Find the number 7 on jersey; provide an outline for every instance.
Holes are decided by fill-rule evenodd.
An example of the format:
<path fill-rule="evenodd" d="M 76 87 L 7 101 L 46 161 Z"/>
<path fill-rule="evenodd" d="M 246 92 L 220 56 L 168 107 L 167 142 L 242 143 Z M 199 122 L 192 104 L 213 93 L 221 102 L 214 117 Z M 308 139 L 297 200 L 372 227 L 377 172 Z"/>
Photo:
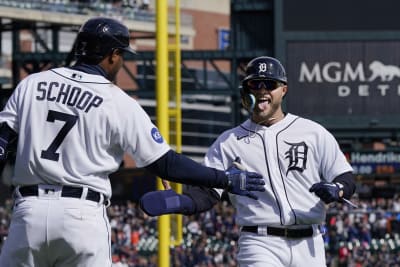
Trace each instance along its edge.
<path fill-rule="evenodd" d="M 46 150 L 42 150 L 41 157 L 42 158 L 55 161 L 58 161 L 59 157 L 59 153 L 56 153 L 56 151 L 59 147 L 65 138 L 68 133 L 76 123 L 77 119 L 78 121 L 78 116 L 73 115 L 65 113 L 59 112 L 50 109 L 47 117 L 47 121 L 50 122 L 54 122 L 57 120 L 62 121 L 66 122 L 65 123 L 58 133 L 55 138 L 50 145 Z"/>

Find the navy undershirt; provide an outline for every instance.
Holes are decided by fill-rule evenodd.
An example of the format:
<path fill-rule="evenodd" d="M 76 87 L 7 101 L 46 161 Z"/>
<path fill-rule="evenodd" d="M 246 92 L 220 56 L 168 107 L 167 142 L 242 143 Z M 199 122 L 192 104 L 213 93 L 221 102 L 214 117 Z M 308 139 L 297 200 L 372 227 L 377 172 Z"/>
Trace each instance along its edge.
<path fill-rule="evenodd" d="M 172 150 L 170 150 L 153 163 L 145 167 L 148 170 L 152 172 L 161 178 L 175 182 L 193 185 L 203 186 L 211 188 L 226 188 L 228 182 L 224 171 L 206 167 L 194 161 L 187 157 Z"/>

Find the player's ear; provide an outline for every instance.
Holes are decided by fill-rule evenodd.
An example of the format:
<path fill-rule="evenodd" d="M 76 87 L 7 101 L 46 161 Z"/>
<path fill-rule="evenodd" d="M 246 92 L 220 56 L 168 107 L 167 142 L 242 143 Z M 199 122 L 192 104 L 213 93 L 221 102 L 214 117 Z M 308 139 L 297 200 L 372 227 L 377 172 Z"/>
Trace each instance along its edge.
<path fill-rule="evenodd" d="M 283 98 L 286 94 L 288 89 L 287 85 L 284 85 L 282 89 L 282 96 Z"/>
<path fill-rule="evenodd" d="M 121 52 L 117 49 L 113 49 L 111 53 L 108 56 L 108 60 L 109 64 L 113 64 L 117 59 L 117 57 L 121 55 Z"/>

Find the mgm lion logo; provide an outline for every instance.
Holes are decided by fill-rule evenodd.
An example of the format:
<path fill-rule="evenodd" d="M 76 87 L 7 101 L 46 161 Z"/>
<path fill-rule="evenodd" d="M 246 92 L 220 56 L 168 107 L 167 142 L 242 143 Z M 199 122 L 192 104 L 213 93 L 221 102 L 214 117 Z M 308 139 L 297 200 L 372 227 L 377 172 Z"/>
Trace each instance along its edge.
<path fill-rule="evenodd" d="M 389 81 L 393 80 L 394 76 L 400 78 L 400 68 L 394 65 L 384 65 L 382 62 L 378 61 L 373 61 L 369 66 L 370 71 L 371 69 L 372 74 L 370 78 L 367 80 L 372 81 L 378 78 L 380 78 L 382 82 L 383 81 Z"/>

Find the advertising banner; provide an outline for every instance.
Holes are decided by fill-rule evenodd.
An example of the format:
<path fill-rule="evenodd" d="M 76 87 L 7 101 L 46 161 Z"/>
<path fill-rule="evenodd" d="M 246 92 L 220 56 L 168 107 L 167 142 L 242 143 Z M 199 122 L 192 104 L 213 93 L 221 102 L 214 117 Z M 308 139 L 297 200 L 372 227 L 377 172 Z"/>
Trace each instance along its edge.
<path fill-rule="evenodd" d="M 345 153 L 345 154 L 352 166 L 355 174 L 366 175 L 383 175 L 400 174 L 400 152 L 386 151 L 372 151 L 370 152 L 349 152 Z"/>
<path fill-rule="evenodd" d="M 289 112 L 305 116 L 342 116 L 357 115 L 378 117 L 388 115 L 400 114 L 400 41 L 291 41 L 287 43 L 286 68 L 288 77 L 289 93 L 286 98 L 286 102 Z"/>

